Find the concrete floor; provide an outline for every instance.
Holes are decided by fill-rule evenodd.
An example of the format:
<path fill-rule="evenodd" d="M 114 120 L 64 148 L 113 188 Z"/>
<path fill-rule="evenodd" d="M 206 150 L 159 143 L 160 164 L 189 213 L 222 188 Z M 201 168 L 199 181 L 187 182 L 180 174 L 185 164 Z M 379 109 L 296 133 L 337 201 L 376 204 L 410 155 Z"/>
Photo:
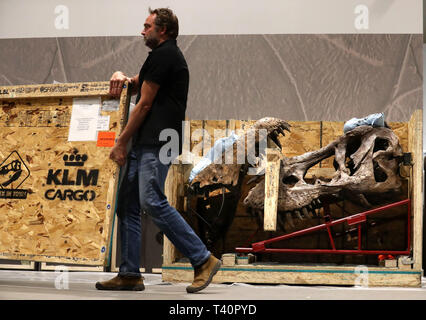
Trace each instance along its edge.
<path fill-rule="evenodd" d="M 197 294 L 187 294 L 185 288 L 189 283 L 174 283 L 162 282 L 160 274 L 144 274 L 145 291 L 139 292 L 107 291 L 100 291 L 95 289 L 95 282 L 111 279 L 116 273 L 92 272 L 28 271 L 6 270 L 0 270 L 0 300 L 180 300 L 184 301 L 199 300 L 426 300 L 426 278 L 423 279 L 421 288 L 380 287 L 373 288 L 330 286 L 275 285 L 223 284 L 212 284 L 204 290 Z"/>

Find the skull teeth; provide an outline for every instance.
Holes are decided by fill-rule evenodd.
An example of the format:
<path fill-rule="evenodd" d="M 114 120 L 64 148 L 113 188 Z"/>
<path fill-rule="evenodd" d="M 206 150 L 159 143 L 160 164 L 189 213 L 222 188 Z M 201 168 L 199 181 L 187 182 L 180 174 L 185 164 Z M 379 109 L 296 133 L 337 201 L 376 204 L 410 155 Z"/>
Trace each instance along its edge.
<path fill-rule="evenodd" d="M 307 206 L 308 213 L 309 211 L 310 213 L 311 215 L 312 213 L 312 218 L 317 217 L 317 213 L 314 207 L 310 204 L 310 205 Z"/>
<path fill-rule="evenodd" d="M 295 223 L 294 219 L 297 219 L 299 221 L 303 221 L 307 219 L 313 219 L 321 217 L 321 210 L 323 206 L 319 199 L 314 199 L 310 204 L 305 206 L 300 209 L 296 209 L 291 211 L 281 212 L 277 213 L 277 221 L 278 225 L 283 231 L 287 231 L 295 228 Z M 250 207 L 249 208 L 248 212 L 251 216 L 256 218 L 259 225 L 263 225 L 264 211 Z"/>
<path fill-rule="evenodd" d="M 304 219 L 301 214 L 299 210 L 294 210 L 293 212 L 296 218 L 300 220 L 304 220 Z"/>
<path fill-rule="evenodd" d="M 271 134 L 270 137 L 273 142 L 281 149 L 282 149 L 281 143 L 280 142 L 278 138 L 278 135 L 274 134 Z"/>
<path fill-rule="evenodd" d="M 302 210 L 303 215 L 306 217 L 313 218 L 314 216 L 311 211 L 309 211 L 307 207 L 303 207 Z"/>
<path fill-rule="evenodd" d="M 315 209 L 322 208 L 322 204 L 320 200 L 318 199 L 314 199 L 311 203 L 312 207 Z"/>
<path fill-rule="evenodd" d="M 295 227 L 291 214 L 291 212 L 286 212 L 285 216 L 286 222 L 291 228 L 294 228 Z"/>

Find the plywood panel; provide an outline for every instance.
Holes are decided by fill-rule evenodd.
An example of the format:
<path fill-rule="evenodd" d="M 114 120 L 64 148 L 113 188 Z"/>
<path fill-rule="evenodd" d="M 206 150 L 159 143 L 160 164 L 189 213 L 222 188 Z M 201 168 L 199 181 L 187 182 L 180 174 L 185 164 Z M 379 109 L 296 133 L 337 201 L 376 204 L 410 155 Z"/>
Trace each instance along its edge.
<path fill-rule="evenodd" d="M 408 123 L 400 122 L 392 122 L 388 123 L 389 127 L 394 131 L 394 133 L 398 136 L 399 142 L 403 150 L 403 152 L 408 152 L 409 148 L 408 143 Z"/>
<path fill-rule="evenodd" d="M 291 127 L 289 132 L 286 131 L 284 137 L 280 136 L 280 142 L 282 146 L 282 153 L 287 157 L 292 157 L 306 153 L 311 151 L 318 150 L 320 147 L 321 123 L 317 121 L 308 121 L 304 122 L 288 121 Z"/>
<path fill-rule="evenodd" d="M 95 83 L 51 85 L 41 86 L 3 87 L 1 91 L 9 94 L 0 96 L 0 138 L 3 142 L 0 152 L 0 182 L 2 183 L 0 193 L 0 258 L 65 263 L 76 263 L 90 265 L 102 265 L 106 262 L 110 240 L 113 214 L 115 209 L 116 192 L 119 169 L 109 157 L 110 147 L 97 146 L 97 141 L 68 141 L 69 125 L 74 97 L 98 97 L 102 105 L 100 115 L 110 117 L 108 131 L 118 136 L 126 120 L 128 101 L 127 90 L 124 90 L 120 100 L 111 100 L 108 96 L 108 83 Z"/>
<path fill-rule="evenodd" d="M 203 131 L 203 121 L 201 120 L 191 120 L 190 123 L 190 139 L 191 137 L 190 148 L 191 152 L 197 157 L 201 157 L 203 153 L 203 140 L 204 136 Z"/>

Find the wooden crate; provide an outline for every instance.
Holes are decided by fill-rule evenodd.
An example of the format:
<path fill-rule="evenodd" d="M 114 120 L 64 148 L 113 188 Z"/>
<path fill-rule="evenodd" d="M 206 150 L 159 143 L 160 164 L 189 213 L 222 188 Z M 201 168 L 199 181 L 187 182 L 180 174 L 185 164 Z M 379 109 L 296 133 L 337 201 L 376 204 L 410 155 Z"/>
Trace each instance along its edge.
<path fill-rule="evenodd" d="M 2 260 L 4 259 L 0 260 L 0 269 L 6 269 L 25 270 L 34 270 L 36 269 L 36 265 L 34 261 L 26 261 L 20 260 L 22 261 L 14 260 Z"/>
<path fill-rule="evenodd" d="M 408 189 L 408 195 L 412 202 L 411 207 L 412 237 L 411 241 L 412 255 L 402 263 L 403 258 L 399 260 L 397 267 L 392 268 L 373 265 L 368 266 L 352 264 L 341 265 L 324 261 L 320 263 L 276 263 L 260 262 L 253 264 L 241 266 L 223 266 L 215 277 L 214 282 L 276 283 L 289 284 L 357 285 L 380 286 L 402 286 L 417 287 L 421 286 L 422 268 L 423 185 L 422 118 L 422 110 L 416 110 L 409 122 L 389 123 L 399 139 L 404 152 L 411 152 L 413 156 L 413 168 L 409 170 Z M 292 126 L 291 133 L 284 138 L 283 153 L 288 156 L 295 156 L 309 151 L 316 150 L 334 140 L 343 133 L 343 122 L 289 122 Z M 164 281 L 178 281 L 191 282 L 193 278 L 193 270 L 190 264 L 177 262 L 182 256 L 165 236 L 164 245 L 162 275 Z M 184 184 L 193 165 L 189 164 L 173 164 L 166 181 L 166 193 L 170 203 L 180 211 L 184 211 Z M 185 132 L 186 138 L 191 140 L 191 150 L 198 144 L 192 141 L 193 137 L 192 133 L 199 128 L 215 128 L 216 121 L 206 121 L 194 120 L 190 124 Z M 317 176 L 329 176 L 332 164 L 329 159 L 309 170 Z M 231 130 L 252 124 L 254 121 L 244 121 L 228 120 L 225 127 Z M 271 217 L 265 216 L 265 226 L 268 221 Z M 222 126 L 222 122 L 216 122 Z"/>
<path fill-rule="evenodd" d="M 5 259 L 39 261 L 48 263 L 78 264 L 92 266 L 100 266 L 108 264 L 112 223 L 116 200 L 116 191 L 119 178 L 119 168 L 109 157 L 110 148 L 125 124 L 130 97 L 126 88 L 119 99 L 115 100 L 108 96 L 109 82 L 88 82 L 80 83 L 0 87 L 0 138 L 2 142 L 0 153 L 0 165 L 2 186 L 0 190 L 0 258 Z M 93 118 L 79 119 L 77 131 L 83 130 L 88 121 L 95 121 L 99 124 L 109 118 L 90 141 L 69 141 L 70 123 L 73 109 L 78 110 L 77 105 L 89 105 L 83 98 L 95 101 L 89 108 L 99 108 L 99 112 Z M 21 170 L 18 180 L 3 186 L 5 180 L 12 174 L 19 171 L 19 165 Z"/>

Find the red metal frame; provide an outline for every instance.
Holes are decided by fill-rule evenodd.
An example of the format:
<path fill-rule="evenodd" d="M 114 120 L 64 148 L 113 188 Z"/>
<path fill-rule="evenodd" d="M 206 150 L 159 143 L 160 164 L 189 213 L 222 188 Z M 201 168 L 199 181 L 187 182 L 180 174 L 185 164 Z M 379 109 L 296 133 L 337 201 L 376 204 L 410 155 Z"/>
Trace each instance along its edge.
<path fill-rule="evenodd" d="M 353 215 L 332 221 L 329 212 L 329 206 L 325 203 L 324 208 L 326 215 L 326 222 L 317 226 L 312 227 L 274 238 L 254 243 L 252 243 L 251 248 L 236 248 L 236 252 L 241 253 L 294 253 L 317 254 L 359 254 L 364 255 L 373 254 L 408 255 L 410 254 L 411 241 L 411 203 L 409 198 L 401 201 Z M 383 250 L 361 250 L 361 224 L 366 223 L 368 215 L 384 211 L 388 209 L 403 205 L 407 205 L 408 217 L 407 226 L 407 248 L 405 251 Z M 296 237 L 324 229 L 326 229 L 330 240 L 331 249 L 296 249 L 266 248 L 265 246 L 271 243 Z M 347 222 L 346 223 L 351 226 L 356 225 L 358 229 L 358 249 L 348 250 L 344 250 L 336 249 L 330 227 Z"/>

